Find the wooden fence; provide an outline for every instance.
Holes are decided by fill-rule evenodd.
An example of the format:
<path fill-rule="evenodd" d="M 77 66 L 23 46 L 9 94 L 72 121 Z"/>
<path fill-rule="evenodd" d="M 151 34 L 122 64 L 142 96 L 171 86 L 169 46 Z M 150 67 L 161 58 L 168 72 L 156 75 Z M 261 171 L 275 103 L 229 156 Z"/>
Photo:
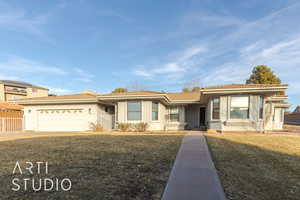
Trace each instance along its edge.
<path fill-rule="evenodd" d="M 285 125 L 286 124 L 291 124 L 300 125 L 300 113 L 293 113 L 289 114 L 286 114 L 284 118 Z"/>
<path fill-rule="evenodd" d="M 0 110 L 0 133 L 14 132 L 18 132 L 23 130 L 23 113 L 22 111 L 6 110 Z"/>

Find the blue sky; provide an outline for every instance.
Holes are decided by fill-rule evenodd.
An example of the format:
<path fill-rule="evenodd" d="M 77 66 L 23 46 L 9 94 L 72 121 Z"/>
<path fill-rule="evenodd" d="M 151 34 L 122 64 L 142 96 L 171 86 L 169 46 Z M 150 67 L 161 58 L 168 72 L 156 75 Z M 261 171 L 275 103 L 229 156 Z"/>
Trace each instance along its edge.
<path fill-rule="evenodd" d="M 300 25 L 300 2 L 296 0 L 253 0 L 249 1 L 239 0 L 200 0 L 193 1 L 185 0 L 144 1 L 138 0 L 118 1 L 58 0 L 46 1 L 16 0 L 0 1 L 0 79 L 14 79 L 28 82 L 50 88 L 51 92 L 59 94 L 77 93 L 85 89 L 91 89 L 101 93 L 106 93 L 117 87 L 126 87 L 136 83 L 142 85 L 148 90 L 180 91 L 184 85 L 192 81 L 197 81 L 203 86 L 233 83 L 244 83 L 254 66 L 260 64 L 268 64 L 284 83 L 290 84 L 289 94 L 290 98 L 289 102 L 293 104 L 300 104 Z"/>

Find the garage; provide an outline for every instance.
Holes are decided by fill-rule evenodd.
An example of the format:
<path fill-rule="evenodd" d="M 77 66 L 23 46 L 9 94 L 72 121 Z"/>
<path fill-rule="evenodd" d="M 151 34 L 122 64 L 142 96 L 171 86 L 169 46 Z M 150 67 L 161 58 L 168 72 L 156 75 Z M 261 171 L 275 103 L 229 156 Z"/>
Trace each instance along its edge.
<path fill-rule="evenodd" d="M 29 131 L 58 132 L 88 131 L 92 130 L 91 124 L 101 124 L 102 127 L 108 130 L 110 130 L 112 127 L 113 112 L 107 112 L 107 105 L 99 101 L 95 94 L 80 93 L 80 94 L 57 96 L 41 97 L 27 99 L 23 99 L 17 100 L 16 104 L 17 103 L 24 106 L 24 130 Z"/>
<path fill-rule="evenodd" d="M 37 131 L 84 131 L 84 128 L 87 127 L 87 123 L 85 119 L 84 118 L 84 113 L 83 109 L 74 109 L 70 108 L 72 109 L 43 109 L 37 110 L 37 128 L 36 126 Z"/>

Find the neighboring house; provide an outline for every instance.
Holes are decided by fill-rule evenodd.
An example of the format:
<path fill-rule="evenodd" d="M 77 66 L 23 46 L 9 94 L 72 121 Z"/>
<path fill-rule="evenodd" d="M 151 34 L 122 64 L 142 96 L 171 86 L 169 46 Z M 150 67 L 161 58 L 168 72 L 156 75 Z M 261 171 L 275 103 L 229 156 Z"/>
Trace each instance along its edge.
<path fill-rule="evenodd" d="M 48 93 L 49 89 L 44 88 L 27 83 L 23 82 L 6 80 L 0 80 L 0 101 L 7 101 L 19 99 L 24 98 L 28 98 L 39 97 L 48 96 Z"/>
<path fill-rule="evenodd" d="M 172 130 L 195 129 L 211 129 L 219 131 L 253 131 L 276 130 L 282 129 L 283 124 L 284 112 L 290 105 L 286 103 L 287 97 L 282 95 L 288 87 L 288 85 L 235 84 L 203 88 L 198 92 L 172 93 L 145 91 L 128 92 L 124 93 L 98 94 L 87 92 L 81 94 L 50 97 L 46 97 L 17 100 L 15 102 L 24 106 L 25 124 L 25 130 L 44 131 L 82 131 L 90 129 L 90 123 L 99 123 L 106 129 L 116 129 L 119 123 L 135 123 L 144 122 L 149 125 L 148 130 Z"/>
<path fill-rule="evenodd" d="M 297 106 L 295 110 L 291 113 L 289 113 L 285 115 L 284 123 L 287 124 L 296 125 L 300 125 L 300 106 Z"/>

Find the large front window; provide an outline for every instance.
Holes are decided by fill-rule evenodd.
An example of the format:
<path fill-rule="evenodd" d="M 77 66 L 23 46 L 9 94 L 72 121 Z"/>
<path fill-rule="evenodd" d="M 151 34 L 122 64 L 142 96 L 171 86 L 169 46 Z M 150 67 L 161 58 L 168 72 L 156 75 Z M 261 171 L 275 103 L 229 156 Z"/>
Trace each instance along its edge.
<path fill-rule="evenodd" d="M 152 119 L 153 121 L 158 120 L 158 109 L 159 107 L 158 104 L 159 106 L 158 102 L 152 102 Z"/>
<path fill-rule="evenodd" d="M 249 96 L 235 96 L 231 97 L 231 103 L 230 118 L 233 119 L 248 119 L 249 117 Z"/>
<path fill-rule="evenodd" d="M 130 120 L 141 120 L 141 102 L 139 101 L 131 101 L 133 102 L 128 102 L 127 105 L 127 119 Z"/>
<path fill-rule="evenodd" d="M 178 107 L 171 107 L 170 110 L 170 121 L 179 121 L 179 111 Z"/>
<path fill-rule="evenodd" d="M 218 96 L 216 99 L 215 97 L 212 101 L 212 119 L 220 119 L 220 99 Z"/>

